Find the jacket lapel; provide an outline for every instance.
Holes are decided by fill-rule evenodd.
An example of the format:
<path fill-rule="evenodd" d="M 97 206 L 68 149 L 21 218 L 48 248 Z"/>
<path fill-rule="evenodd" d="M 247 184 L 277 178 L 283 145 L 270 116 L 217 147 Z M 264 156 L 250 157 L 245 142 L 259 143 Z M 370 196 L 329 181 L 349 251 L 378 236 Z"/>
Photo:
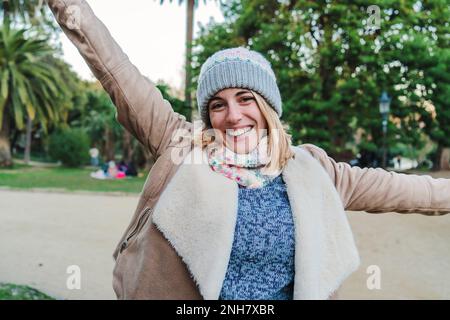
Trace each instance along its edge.
<path fill-rule="evenodd" d="M 292 147 L 296 155 L 294 160 L 289 161 L 283 172 L 283 177 L 286 184 L 295 226 L 295 270 L 294 299 L 328 299 L 339 287 L 345 278 L 357 269 L 359 265 L 359 257 L 345 211 L 339 196 L 330 178 L 320 163 L 301 147 Z"/>
<path fill-rule="evenodd" d="M 187 157 L 160 197 L 152 216 L 152 221 L 168 240 L 185 263 L 198 287 L 200 292 L 205 299 L 218 299 L 227 269 L 233 241 L 238 206 L 238 187 L 236 183 L 211 170 L 208 166 L 205 153 L 195 147 Z M 327 173 L 311 155 L 301 148 L 293 147 L 296 157 L 288 162 L 282 173 L 286 185 L 294 221 L 296 245 L 295 250 L 295 270 L 294 299 L 326 299 L 337 289 L 344 279 L 359 266 L 359 258 L 347 218 L 338 194 Z"/>
<path fill-rule="evenodd" d="M 175 249 L 187 266 L 193 277 L 204 299 L 218 299 L 227 268 L 232 246 L 237 212 L 238 187 L 235 182 L 220 175 L 210 169 L 205 154 L 198 148 L 194 148 L 191 153 L 187 155 L 183 163 L 162 194 L 156 206 L 152 218 L 154 223 Z"/>

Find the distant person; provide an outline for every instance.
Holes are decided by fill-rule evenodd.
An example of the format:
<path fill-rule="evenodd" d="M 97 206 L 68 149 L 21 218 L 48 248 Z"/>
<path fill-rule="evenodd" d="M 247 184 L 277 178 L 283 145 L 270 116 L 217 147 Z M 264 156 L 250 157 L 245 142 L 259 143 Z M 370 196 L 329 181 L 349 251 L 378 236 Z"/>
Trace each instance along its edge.
<path fill-rule="evenodd" d="M 95 167 L 97 167 L 99 164 L 99 151 L 94 145 L 89 151 L 91 161 L 91 165 Z"/>
<path fill-rule="evenodd" d="M 121 160 L 118 166 L 119 171 L 123 172 L 127 175 L 125 176 L 137 176 L 137 171 L 135 166 L 133 162 L 131 161 L 128 162 L 128 163 L 123 160 Z"/>
<path fill-rule="evenodd" d="M 398 169 L 401 169 L 401 157 L 399 154 L 396 158 L 398 166 Z"/>
<path fill-rule="evenodd" d="M 133 162 L 131 160 L 128 164 L 127 170 L 126 173 L 127 176 L 137 176 L 137 174 L 138 174 L 135 166 Z"/>
<path fill-rule="evenodd" d="M 109 166 L 108 163 L 109 162 L 104 162 L 101 167 L 105 175 L 107 175 Z"/>
<path fill-rule="evenodd" d="M 119 170 L 118 169 L 115 162 L 112 160 L 108 162 L 107 176 L 110 178 L 115 178 Z"/>
<path fill-rule="evenodd" d="M 118 167 L 119 171 L 121 171 L 125 173 L 127 172 L 128 168 L 128 166 L 124 160 L 121 160 L 119 163 Z"/>
<path fill-rule="evenodd" d="M 359 165 L 361 168 L 368 167 L 375 167 L 377 166 L 376 157 L 376 153 L 373 151 L 365 149 L 364 149 L 360 151 Z"/>

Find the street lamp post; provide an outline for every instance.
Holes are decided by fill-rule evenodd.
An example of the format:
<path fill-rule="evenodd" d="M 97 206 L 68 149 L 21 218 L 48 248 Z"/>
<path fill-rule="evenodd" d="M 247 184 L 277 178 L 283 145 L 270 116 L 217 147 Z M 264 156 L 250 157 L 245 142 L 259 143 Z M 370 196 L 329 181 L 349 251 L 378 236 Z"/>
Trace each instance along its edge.
<path fill-rule="evenodd" d="M 383 91 L 379 101 L 379 110 L 382 117 L 383 142 L 383 153 L 382 164 L 382 168 L 386 168 L 387 167 L 386 163 L 387 153 L 386 143 L 387 129 L 388 118 L 390 110 L 390 105 L 391 99 L 385 91 Z"/>

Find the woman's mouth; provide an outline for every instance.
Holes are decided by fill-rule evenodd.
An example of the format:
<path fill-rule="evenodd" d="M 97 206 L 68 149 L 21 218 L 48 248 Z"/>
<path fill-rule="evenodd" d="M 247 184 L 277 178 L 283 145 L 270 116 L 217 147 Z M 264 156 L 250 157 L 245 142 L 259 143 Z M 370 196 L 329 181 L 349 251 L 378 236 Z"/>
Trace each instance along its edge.
<path fill-rule="evenodd" d="M 226 129 L 226 134 L 228 137 L 232 137 L 235 141 L 236 140 L 245 136 L 249 135 L 252 130 L 255 127 L 251 126 L 247 126 L 247 127 L 236 129 Z"/>

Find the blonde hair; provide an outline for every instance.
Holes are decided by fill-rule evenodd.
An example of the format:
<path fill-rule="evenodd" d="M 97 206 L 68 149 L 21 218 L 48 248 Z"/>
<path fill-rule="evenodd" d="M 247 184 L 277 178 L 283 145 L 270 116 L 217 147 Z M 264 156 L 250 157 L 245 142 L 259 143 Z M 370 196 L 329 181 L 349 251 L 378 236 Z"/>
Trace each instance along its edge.
<path fill-rule="evenodd" d="M 290 158 L 294 157 L 295 154 L 291 148 L 292 142 L 292 136 L 286 132 L 276 112 L 263 97 L 256 92 L 250 90 L 254 97 L 259 108 L 267 123 L 268 152 L 268 156 L 270 160 L 264 167 L 262 170 L 269 173 L 282 170 Z M 214 141 L 214 136 L 205 133 L 212 128 L 204 126 L 199 137 L 200 141 L 197 138 L 197 142 L 201 145 L 202 149 L 206 147 Z"/>

